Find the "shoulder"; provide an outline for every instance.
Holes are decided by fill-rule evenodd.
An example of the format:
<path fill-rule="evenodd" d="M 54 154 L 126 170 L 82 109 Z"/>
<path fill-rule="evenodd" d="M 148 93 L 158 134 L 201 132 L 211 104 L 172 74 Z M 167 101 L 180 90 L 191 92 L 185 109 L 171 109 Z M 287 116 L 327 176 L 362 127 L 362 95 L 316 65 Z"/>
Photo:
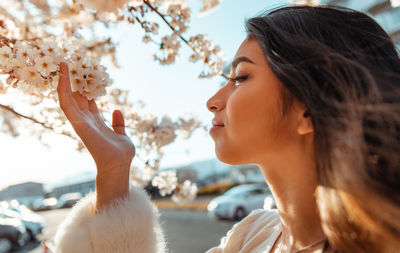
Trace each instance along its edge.
<path fill-rule="evenodd" d="M 246 229 L 246 230 L 255 229 L 257 230 L 262 229 L 267 229 L 271 227 L 274 227 L 281 224 L 280 219 L 280 217 L 278 211 L 274 209 L 272 210 L 257 209 L 253 211 L 246 217 L 240 222 L 234 225 L 234 229 L 236 227 L 242 227 Z"/>
<path fill-rule="evenodd" d="M 262 221 L 264 222 L 273 224 L 280 223 L 280 217 L 278 212 L 277 209 L 272 209 L 268 210 L 262 209 L 257 209 L 253 211 L 242 221 L 244 222 L 247 220 L 255 220 Z"/>
<path fill-rule="evenodd" d="M 220 246 L 217 248 L 223 249 L 227 252 L 252 252 L 255 248 L 264 249 L 268 249 L 273 245 L 281 230 L 281 224 L 279 214 L 277 210 L 270 210 L 258 209 L 253 211 L 245 218 L 240 222 L 234 225 L 224 238 L 222 238 Z M 213 250 L 208 252 L 214 252 Z"/>
<path fill-rule="evenodd" d="M 281 223 L 279 214 L 276 209 L 268 210 L 258 209 L 251 212 L 246 218 L 241 221 L 238 225 L 246 228 L 247 234 L 246 238 L 250 238 L 260 233 L 263 233 L 265 237 L 269 237 L 277 229 L 281 230 Z"/>

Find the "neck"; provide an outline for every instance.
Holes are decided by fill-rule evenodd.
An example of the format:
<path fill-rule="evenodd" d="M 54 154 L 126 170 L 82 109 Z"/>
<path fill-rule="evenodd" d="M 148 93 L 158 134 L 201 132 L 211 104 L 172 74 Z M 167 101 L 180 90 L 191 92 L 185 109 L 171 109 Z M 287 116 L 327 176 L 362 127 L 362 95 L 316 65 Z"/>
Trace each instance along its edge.
<path fill-rule="evenodd" d="M 282 241 L 284 246 L 285 252 L 294 252 L 313 244 L 325 238 L 321 225 L 314 194 L 318 183 L 316 173 L 314 154 L 311 141 L 308 148 L 286 148 L 285 152 L 281 153 L 279 157 L 269 158 L 259 164 L 271 190 L 275 198 L 277 207 L 282 221 Z M 311 248 L 313 249 L 320 248 L 322 243 L 317 246 Z"/>

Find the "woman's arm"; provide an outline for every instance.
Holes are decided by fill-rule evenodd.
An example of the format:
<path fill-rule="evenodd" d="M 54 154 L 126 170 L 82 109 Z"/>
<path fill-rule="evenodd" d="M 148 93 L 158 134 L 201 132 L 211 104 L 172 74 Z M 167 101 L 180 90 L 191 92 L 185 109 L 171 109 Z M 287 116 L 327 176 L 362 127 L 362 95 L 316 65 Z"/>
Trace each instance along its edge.
<path fill-rule="evenodd" d="M 129 190 L 129 176 L 130 166 L 135 153 L 135 148 L 132 142 L 125 132 L 124 118 L 121 112 L 117 110 L 113 112 L 112 123 L 112 129 L 106 126 L 99 112 L 96 104 L 94 100 L 89 101 L 79 93 L 71 91 L 68 66 L 66 63 L 60 63 L 60 76 L 58 90 L 60 105 L 66 116 L 94 159 L 97 168 L 96 191 L 97 196 L 96 205 L 96 212 L 111 203 L 112 201 L 126 196 Z"/>
<path fill-rule="evenodd" d="M 93 100 L 89 101 L 82 95 L 71 90 L 68 67 L 66 63 L 60 63 L 61 70 L 58 88 L 58 93 L 61 107 L 74 129 L 85 145 L 95 161 L 97 169 L 96 188 L 96 193 L 88 195 L 77 204 L 58 228 L 55 239 L 56 253 L 127 253 L 131 252 L 150 253 L 163 253 L 165 244 L 164 239 L 158 220 L 158 213 L 148 196 L 142 189 L 134 188 L 129 190 L 129 179 L 130 165 L 135 154 L 135 148 L 132 142 L 125 132 L 124 118 L 119 110 L 113 111 L 112 130 L 106 126 L 99 112 L 96 104 Z"/>

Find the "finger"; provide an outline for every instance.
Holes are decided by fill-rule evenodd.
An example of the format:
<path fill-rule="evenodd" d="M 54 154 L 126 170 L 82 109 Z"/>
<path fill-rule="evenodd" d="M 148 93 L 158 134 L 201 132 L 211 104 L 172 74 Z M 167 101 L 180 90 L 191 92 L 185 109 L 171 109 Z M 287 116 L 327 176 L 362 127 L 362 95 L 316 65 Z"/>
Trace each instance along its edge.
<path fill-rule="evenodd" d="M 122 134 L 122 135 L 126 135 L 125 129 L 125 125 L 124 118 L 121 111 L 119 110 L 114 110 L 112 117 L 112 127 L 115 133 Z"/>
<path fill-rule="evenodd" d="M 73 97 L 75 101 L 78 105 L 81 110 L 89 110 L 89 107 L 87 98 L 78 92 L 72 92 L 72 97 Z"/>
<path fill-rule="evenodd" d="M 59 81 L 58 85 L 57 90 L 58 93 L 60 106 L 68 118 L 75 110 L 74 105 L 76 105 L 72 98 L 72 93 L 70 83 L 68 66 L 66 63 L 62 62 L 60 64 L 60 70 Z"/>

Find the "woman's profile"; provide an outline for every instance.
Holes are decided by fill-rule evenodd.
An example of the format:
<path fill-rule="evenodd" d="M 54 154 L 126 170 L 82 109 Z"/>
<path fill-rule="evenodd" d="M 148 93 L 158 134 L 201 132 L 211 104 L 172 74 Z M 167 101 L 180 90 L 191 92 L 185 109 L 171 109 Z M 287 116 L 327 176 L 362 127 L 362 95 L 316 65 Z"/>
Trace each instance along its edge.
<path fill-rule="evenodd" d="M 223 162 L 235 165 L 253 163 L 259 166 L 276 200 L 278 211 L 257 210 L 233 227 L 216 247 L 210 249 L 207 253 L 307 252 L 395 252 L 400 246 L 400 60 L 392 41 L 383 29 L 372 18 L 353 10 L 336 7 L 313 7 L 300 6 L 281 8 L 246 21 L 248 35 L 236 53 L 227 83 L 207 101 L 207 108 L 214 116 L 210 133 L 215 143 L 216 156 Z M 85 198 L 76 206 L 60 227 L 55 240 L 58 253 L 75 252 L 168 252 L 155 209 L 144 192 L 137 188 L 129 189 L 129 177 L 130 165 L 135 154 L 134 146 L 124 129 L 124 118 L 119 110 L 113 112 L 112 130 L 105 125 L 93 100 L 89 101 L 79 94 L 71 92 L 67 65 L 62 63 L 58 90 L 61 108 L 93 157 L 97 166 L 96 193 Z"/>

